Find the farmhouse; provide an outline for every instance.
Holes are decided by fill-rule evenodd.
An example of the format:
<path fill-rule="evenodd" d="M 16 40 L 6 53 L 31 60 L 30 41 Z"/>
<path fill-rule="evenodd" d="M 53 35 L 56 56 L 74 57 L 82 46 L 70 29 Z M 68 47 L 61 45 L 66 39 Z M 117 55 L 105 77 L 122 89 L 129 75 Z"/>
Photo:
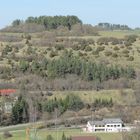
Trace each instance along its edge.
<path fill-rule="evenodd" d="M 88 121 L 87 124 L 87 131 L 90 132 L 121 132 L 123 129 L 123 121 L 119 118 L 110 118 L 106 119 L 106 118 L 100 121 Z"/>

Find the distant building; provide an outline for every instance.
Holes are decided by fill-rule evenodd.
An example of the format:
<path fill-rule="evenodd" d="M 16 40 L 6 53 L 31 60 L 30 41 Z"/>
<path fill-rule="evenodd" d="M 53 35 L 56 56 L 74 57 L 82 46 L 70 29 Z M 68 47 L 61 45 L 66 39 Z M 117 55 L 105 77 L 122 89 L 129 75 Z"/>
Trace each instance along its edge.
<path fill-rule="evenodd" d="M 14 89 L 0 89 L 0 96 L 9 96 L 17 92 L 16 91 L 15 89 Z"/>
<path fill-rule="evenodd" d="M 92 136 L 75 136 L 70 139 L 74 140 L 97 140 L 96 137 Z"/>
<path fill-rule="evenodd" d="M 107 118 L 109 119 L 104 119 L 100 121 L 88 121 L 87 124 L 87 131 L 90 132 L 119 132 L 123 131 L 123 121 L 119 118 Z"/>
<path fill-rule="evenodd" d="M 4 112 L 5 113 L 11 113 L 13 105 L 17 99 L 17 96 L 15 95 L 16 91 L 15 89 L 0 89 L 0 99 L 1 97 L 0 102 L 0 111 Z"/>

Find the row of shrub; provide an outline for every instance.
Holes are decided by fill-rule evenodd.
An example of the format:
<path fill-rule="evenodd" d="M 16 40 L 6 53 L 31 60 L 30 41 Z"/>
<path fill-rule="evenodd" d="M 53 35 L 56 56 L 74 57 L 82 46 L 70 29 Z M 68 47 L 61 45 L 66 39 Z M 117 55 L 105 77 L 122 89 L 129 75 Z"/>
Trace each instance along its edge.
<path fill-rule="evenodd" d="M 134 35 L 129 35 L 127 36 L 126 36 L 122 39 L 111 37 L 102 37 L 97 40 L 97 44 L 100 45 L 108 45 L 110 43 L 113 45 L 119 45 L 117 44 L 129 46 L 133 44 L 131 43 L 134 43 L 136 40 L 138 36 Z"/>

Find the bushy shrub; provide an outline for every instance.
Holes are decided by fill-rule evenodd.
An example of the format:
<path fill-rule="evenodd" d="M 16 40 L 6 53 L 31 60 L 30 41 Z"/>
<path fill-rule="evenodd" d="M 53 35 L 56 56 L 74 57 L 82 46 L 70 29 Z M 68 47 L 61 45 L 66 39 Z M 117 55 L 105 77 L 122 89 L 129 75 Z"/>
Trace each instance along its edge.
<path fill-rule="evenodd" d="M 122 51 L 122 53 L 127 54 L 129 53 L 129 50 L 125 49 Z"/>
<path fill-rule="evenodd" d="M 132 43 L 130 42 L 126 42 L 128 41 L 124 42 L 125 46 L 127 47 L 132 45 Z"/>
<path fill-rule="evenodd" d="M 86 46 L 84 45 L 80 45 L 79 49 L 81 50 L 85 50 L 86 48 Z"/>
<path fill-rule="evenodd" d="M 123 42 L 123 40 L 121 39 L 116 38 L 112 37 L 102 37 L 98 39 L 97 42 L 98 45 L 104 45 L 102 44 L 107 45 L 110 43 L 113 45 L 122 44 Z"/>
<path fill-rule="evenodd" d="M 118 57 L 117 53 L 113 53 L 112 56 L 112 57 L 117 58 Z"/>
<path fill-rule="evenodd" d="M 3 49 L 2 54 L 2 55 L 6 55 L 10 52 L 12 52 L 12 47 L 8 45 L 5 45 L 7 46 Z"/>
<path fill-rule="evenodd" d="M 58 56 L 58 52 L 56 51 L 51 51 L 49 56 L 52 58 L 56 56 Z"/>
<path fill-rule="evenodd" d="M 105 56 L 111 56 L 112 54 L 112 52 L 110 51 L 105 51 L 104 55 L 105 53 Z"/>
<path fill-rule="evenodd" d="M 140 49 L 137 49 L 137 52 L 140 53 Z"/>
<path fill-rule="evenodd" d="M 95 45 L 95 41 L 92 39 L 87 39 L 88 44 L 91 45 Z"/>
<path fill-rule="evenodd" d="M 8 139 L 8 138 L 12 137 L 12 135 L 9 131 L 5 131 L 3 134 L 4 139 Z"/>
<path fill-rule="evenodd" d="M 91 54 L 95 55 L 99 55 L 99 52 L 95 50 L 91 52 L 93 53 Z"/>
<path fill-rule="evenodd" d="M 116 46 L 113 48 L 115 51 L 119 50 L 119 48 L 120 47 Z"/>
<path fill-rule="evenodd" d="M 101 47 L 96 47 L 98 48 L 95 50 L 99 52 L 104 50 L 105 48 L 105 46 L 99 46 Z"/>
<path fill-rule="evenodd" d="M 131 57 L 127 58 L 128 61 L 134 61 L 134 57 L 133 56 L 129 56 Z"/>
<path fill-rule="evenodd" d="M 126 57 L 129 57 L 129 54 L 125 54 L 122 56 Z"/>
<path fill-rule="evenodd" d="M 72 49 L 76 51 L 80 50 L 80 45 L 72 45 Z"/>
<path fill-rule="evenodd" d="M 29 67 L 29 62 L 24 60 L 20 60 L 19 65 L 19 69 L 23 72 L 27 71 L 27 70 Z"/>
<path fill-rule="evenodd" d="M 83 53 L 79 51 L 78 54 L 78 56 L 82 57 L 84 54 Z"/>
<path fill-rule="evenodd" d="M 132 50 L 132 47 L 130 46 L 127 47 L 128 50 Z"/>
<path fill-rule="evenodd" d="M 127 35 L 129 36 L 125 36 L 125 40 L 130 43 L 134 43 L 136 40 L 138 36 L 136 35 Z"/>
<path fill-rule="evenodd" d="M 85 49 L 85 51 L 92 51 L 92 48 L 89 46 L 88 45 Z"/>
<path fill-rule="evenodd" d="M 63 50 L 64 48 L 65 47 L 61 44 L 56 44 L 55 47 L 56 50 Z"/>

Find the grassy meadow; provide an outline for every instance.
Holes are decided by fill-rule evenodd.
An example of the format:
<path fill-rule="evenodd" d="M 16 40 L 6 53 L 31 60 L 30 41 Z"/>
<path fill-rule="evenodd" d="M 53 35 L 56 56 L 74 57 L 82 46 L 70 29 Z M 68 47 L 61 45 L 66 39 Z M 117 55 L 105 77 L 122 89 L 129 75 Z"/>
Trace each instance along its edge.
<path fill-rule="evenodd" d="M 100 138 L 102 140 L 108 140 L 108 139 L 112 140 L 116 140 L 121 139 L 121 133 L 94 133 L 94 134 L 83 132 L 82 130 L 78 129 L 67 129 L 63 130 L 57 130 L 59 131 L 51 130 L 39 130 L 36 134 L 37 138 L 36 136 L 37 140 L 47 140 L 47 135 L 53 135 L 51 136 L 55 139 L 53 140 L 61 140 L 63 133 L 67 136 L 65 137 L 76 136 L 96 136 Z M 26 133 L 24 129 L 23 131 L 19 131 L 15 132 L 12 133 L 13 137 L 6 139 L 9 140 L 27 140 Z M 34 132 L 30 132 L 31 139 L 30 140 L 32 140 L 32 137 L 33 139 L 35 133 Z M 0 140 L 5 140 L 2 135 L 1 133 L 0 138 Z"/>

